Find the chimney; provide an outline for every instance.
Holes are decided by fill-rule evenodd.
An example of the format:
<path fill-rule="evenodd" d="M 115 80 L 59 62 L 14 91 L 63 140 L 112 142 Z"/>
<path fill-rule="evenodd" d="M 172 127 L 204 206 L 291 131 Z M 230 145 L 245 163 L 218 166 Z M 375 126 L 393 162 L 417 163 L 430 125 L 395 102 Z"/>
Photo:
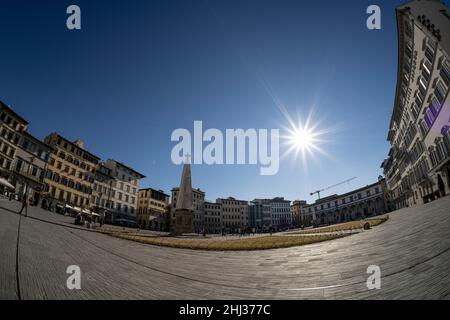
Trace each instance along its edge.
<path fill-rule="evenodd" d="M 76 146 L 77 146 L 82 149 L 84 149 L 84 142 L 82 140 L 78 139 L 73 142 Z"/>

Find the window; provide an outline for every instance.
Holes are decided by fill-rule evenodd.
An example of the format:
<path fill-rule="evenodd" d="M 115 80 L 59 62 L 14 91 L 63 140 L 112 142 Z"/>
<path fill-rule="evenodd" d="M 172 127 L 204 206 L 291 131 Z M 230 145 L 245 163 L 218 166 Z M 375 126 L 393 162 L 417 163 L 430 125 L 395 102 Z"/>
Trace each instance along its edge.
<path fill-rule="evenodd" d="M 423 70 L 422 75 L 426 74 L 427 75 L 427 79 L 428 81 L 431 74 L 432 66 L 432 65 L 428 60 L 424 60 L 423 66 L 422 64 Z"/>
<path fill-rule="evenodd" d="M 405 32 L 407 36 L 412 37 L 413 30 L 411 21 L 405 21 Z"/>
<path fill-rule="evenodd" d="M 420 91 L 420 90 L 416 92 L 415 99 L 415 103 L 419 108 L 419 110 L 422 106 L 423 98 L 424 98 Z"/>
<path fill-rule="evenodd" d="M 425 97 L 426 93 L 426 90 L 428 83 L 427 79 L 425 77 L 421 76 L 419 82 L 420 86 L 419 84 L 419 89 L 422 96 L 423 97 Z"/>
<path fill-rule="evenodd" d="M 431 46 L 427 44 L 426 47 L 425 51 L 425 55 L 430 62 L 433 62 L 434 56 L 434 48 L 430 47 Z"/>
<path fill-rule="evenodd" d="M 437 84 L 436 88 L 434 93 L 435 93 L 437 100 L 442 104 L 446 95 L 446 92 L 447 90 L 444 85 L 443 82 L 439 81 Z"/>
<path fill-rule="evenodd" d="M 448 87 L 450 84 L 450 66 L 448 62 L 449 61 L 445 61 L 442 66 L 440 73 L 440 75 L 443 80 Z"/>
<path fill-rule="evenodd" d="M 426 121 L 424 117 L 424 120 L 421 121 L 421 126 L 422 134 L 425 135 L 427 134 L 430 128 L 427 121 Z"/>
<path fill-rule="evenodd" d="M 22 166 L 23 162 L 21 159 L 18 159 L 16 163 L 16 168 L 15 170 L 17 171 L 21 171 Z"/>
<path fill-rule="evenodd" d="M 431 104 L 426 110 L 425 114 L 424 119 L 427 124 L 428 128 L 431 128 L 435 120 L 436 112 L 434 109 L 434 108 Z"/>

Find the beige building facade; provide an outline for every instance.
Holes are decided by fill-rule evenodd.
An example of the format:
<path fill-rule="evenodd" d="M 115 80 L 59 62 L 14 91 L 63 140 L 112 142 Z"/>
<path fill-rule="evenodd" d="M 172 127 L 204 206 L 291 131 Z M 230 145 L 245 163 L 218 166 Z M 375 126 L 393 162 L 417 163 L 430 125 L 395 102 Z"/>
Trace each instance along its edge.
<path fill-rule="evenodd" d="M 43 198 L 43 194 L 45 189 L 44 180 L 47 170 L 47 166 L 52 148 L 25 131 L 21 135 L 19 143 L 17 147 L 13 164 L 11 168 L 11 180 L 16 189 L 15 192 L 19 194 L 27 193 L 28 197 L 30 197 L 35 205 L 39 205 Z"/>
<path fill-rule="evenodd" d="M 45 192 L 48 193 L 53 209 L 62 211 L 66 204 L 83 209 L 91 209 L 91 199 L 92 189 L 95 178 L 95 174 L 100 158 L 85 150 L 83 142 L 78 140 L 72 142 L 56 133 L 52 133 L 45 138 L 44 142 L 53 148 L 52 154 L 51 152 L 45 180 Z"/>
<path fill-rule="evenodd" d="M 169 199 L 169 195 L 165 194 L 162 190 L 156 190 L 152 188 L 146 188 L 138 190 L 138 203 L 137 216 L 138 226 L 143 229 L 148 229 L 158 231 L 169 231 L 170 210 Z"/>
<path fill-rule="evenodd" d="M 307 204 L 307 202 L 303 200 L 294 200 L 290 208 L 293 222 L 292 222 L 294 227 L 300 227 L 306 225 L 310 225 L 312 220 L 312 214 L 308 214 L 302 210 Z"/>
<path fill-rule="evenodd" d="M 110 201 L 111 208 L 109 212 L 111 216 L 107 218 L 110 219 L 112 223 L 132 226 L 136 226 L 138 197 L 139 184 L 141 179 L 145 178 L 145 176 L 137 171 L 124 164 L 112 159 L 108 159 L 104 165 L 111 170 L 111 174 L 114 178 L 112 185 Z"/>
<path fill-rule="evenodd" d="M 391 198 L 397 209 L 429 202 L 450 193 L 450 102 L 449 98 L 450 76 L 450 36 L 448 32 L 450 28 L 450 10 L 439 1 L 431 0 L 413 1 L 397 8 L 398 42 L 398 68 L 396 93 L 393 111 L 388 134 L 388 140 L 391 145 L 388 157 L 382 164 Z"/>
<path fill-rule="evenodd" d="M 221 205 L 222 228 L 227 232 L 238 232 L 240 229 L 250 227 L 249 222 L 249 208 L 248 201 L 235 199 L 235 198 L 230 197 L 225 199 L 220 198 L 216 200 L 216 203 Z"/>
<path fill-rule="evenodd" d="M 11 178 L 11 171 L 20 139 L 22 134 L 28 128 L 28 122 L 15 112 L 8 106 L 0 100 L 0 174 L 3 178 L 10 179 Z"/>
<path fill-rule="evenodd" d="M 115 183 L 115 179 L 112 174 L 112 170 L 106 167 L 104 163 L 100 162 L 96 169 L 95 173 L 94 180 L 91 197 L 91 203 L 94 211 L 100 215 L 104 221 L 108 223 L 112 222 L 110 212 L 113 208 L 112 203 L 112 188 Z"/>
<path fill-rule="evenodd" d="M 342 222 L 351 221 L 387 213 L 389 211 L 385 196 L 386 194 L 386 185 L 384 179 L 380 179 L 378 182 L 349 192 L 341 195 L 333 195 L 318 200 L 313 204 L 302 205 L 301 216 L 308 217 L 303 226 L 333 224 Z"/>
<path fill-rule="evenodd" d="M 204 205 L 205 209 L 205 232 L 207 233 L 214 234 L 221 233 L 222 231 L 222 205 L 219 203 L 207 202 L 206 201 Z"/>

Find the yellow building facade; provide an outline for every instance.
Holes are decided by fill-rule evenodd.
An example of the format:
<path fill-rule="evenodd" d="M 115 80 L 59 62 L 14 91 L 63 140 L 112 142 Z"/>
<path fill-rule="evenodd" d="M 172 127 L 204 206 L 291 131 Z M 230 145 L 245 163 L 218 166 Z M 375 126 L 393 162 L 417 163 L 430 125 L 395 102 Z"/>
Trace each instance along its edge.
<path fill-rule="evenodd" d="M 64 207 L 65 204 L 87 209 L 91 207 L 90 199 L 96 171 L 99 164 L 100 158 L 85 150 L 83 143 L 79 140 L 72 142 L 68 140 L 56 133 L 52 133 L 46 137 L 44 141 L 54 149 L 51 154 L 45 179 L 45 191 L 58 207 Z"/>
<path fill-rule="evenodd" d="M 162 190 L 157 190 L 150 188 L 147 188 L 138 190 L 138 199 L 137 220 L 138 226 L 142 227 L 140 228 L 161 231 L 168 231 L 170 215 L 169 214 L 169 195 L 165 194 Z"/>

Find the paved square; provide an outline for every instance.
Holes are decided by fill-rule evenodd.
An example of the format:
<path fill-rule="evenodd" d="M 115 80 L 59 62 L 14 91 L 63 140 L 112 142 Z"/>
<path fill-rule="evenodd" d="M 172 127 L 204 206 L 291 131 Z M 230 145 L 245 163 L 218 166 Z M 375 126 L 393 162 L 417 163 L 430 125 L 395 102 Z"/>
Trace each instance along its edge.
<path fill-rule="evenodd" d="M 333 241 L 292 248 L 249 252 L 216 252 L 188 250 L 151 246 L 115 238 L 74 226 L 69 218 L 35 208 L 30 208 L 28 218 L 22 217 L 18 244 L 19 215 L 13 213 L 19 209 L 19 202 L 0 198 L 0 299 L 13 299 L 23 299 L 299 299 L 450 299 L 450 196 L 421 207 L 410 208 L 391 213 L 387 222 L 368 231 Z M 69 265 L 79 265 L 82 273 L 81 290 L 70 290 L 66 288 L 66 270 Z M 366 286 L 367 277 L 366 270 L 369 265 L 379 265 L 382 277 L 380 290 L 368 290 Z"/>

